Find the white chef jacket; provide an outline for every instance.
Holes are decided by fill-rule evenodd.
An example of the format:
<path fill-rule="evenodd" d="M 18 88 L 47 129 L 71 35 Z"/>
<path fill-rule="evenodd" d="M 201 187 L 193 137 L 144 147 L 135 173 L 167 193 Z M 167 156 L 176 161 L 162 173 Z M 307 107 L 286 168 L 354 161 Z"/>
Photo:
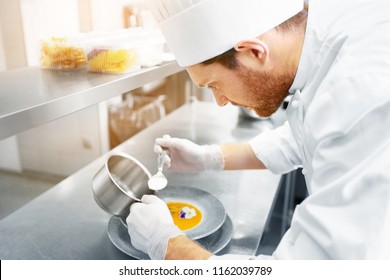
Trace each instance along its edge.
<path fill-rule="evenodd" d="M 390 259 L 390 31 L 390 0 L 310 0 L 308 20 L 303 49 L 296 77 L 291 87 L 292 99 L 286 111 L 287 121 L 282 127 L 264 132 L 249 142 L 257 156 L 273 173 L 286 173 L 302 166 L 308 189 L 309 195 L 295 210 L 290 228 L 284 236 L 271 258 L 276 259 Z M 255 258 L 251 256 L 224 255 L 211 259 L 225 259 Z M 257 256 L 257 258 L 266 258 L 270 256 Z"/>

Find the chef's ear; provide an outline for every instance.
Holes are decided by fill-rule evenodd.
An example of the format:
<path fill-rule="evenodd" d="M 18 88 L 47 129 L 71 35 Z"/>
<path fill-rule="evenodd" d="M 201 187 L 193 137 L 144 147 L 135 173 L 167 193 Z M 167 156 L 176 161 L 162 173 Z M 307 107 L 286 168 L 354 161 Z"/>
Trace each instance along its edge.
<path fill-rule="evenodd" d="M 238 52 L 249 51 L 258 59 L 259 59 L 262 64 L 264 64 L 267 60 L 269 56 L 269 48 L 267 44 L 263 41 L 257 38 L 255 39 L 243 40 L 236 44 L 234 48 Z"/>

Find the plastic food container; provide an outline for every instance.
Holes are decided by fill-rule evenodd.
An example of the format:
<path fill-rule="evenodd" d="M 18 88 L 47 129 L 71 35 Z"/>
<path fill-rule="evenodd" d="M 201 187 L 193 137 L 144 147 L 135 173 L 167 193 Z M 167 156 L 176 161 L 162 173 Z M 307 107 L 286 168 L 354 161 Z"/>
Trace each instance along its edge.
<path fill-rule="evenodd" d="M 40 66 L 47 69 L 72 70 L 80 69 L 81 68 L 85 68 L 87 64 L 87 60 L 84 49 L 81 43 L 73 41 L 65 37 L 53 37 L 46 40 L 42 40 L 40 46 Z"/>
<path fill-rule="evenodd" d="M 139 51 L 133 46 L 120 45 L 116 46 L 115 45 L 109 46 L 105 45 L 105 46 L 98 45 L 90 48 L 87 54 L 87 59 L 88 71 L 92 72 L 109 73 L 115 73 L 119 74 L 134 71 L 140 69 L 139 58 Z"/>
<path fill-rule="evenodd" d="M 90 34 L 87 44 L 87 50 L 88 70 L 92 72 L 111 73 L 125 73 L 138 70 L 142 67 L 151 67 L 162 63 L 163 51 L 165 41 L 160 31 L 147 31 L 141 28 L 132 28 L 130 29 L 119 30 L 108 33 Z"/>
<path fill-rule="evenodd" d="M 148 67 L 157 65 L 162 63 L 164 46 L 165 41 L 160 32 L 154 32 L 150 31 L 148 32 L 144 31 L 134 37 L 142 44 L 142 48 L 140 48 L 140 63 L 142 67 Z"/>

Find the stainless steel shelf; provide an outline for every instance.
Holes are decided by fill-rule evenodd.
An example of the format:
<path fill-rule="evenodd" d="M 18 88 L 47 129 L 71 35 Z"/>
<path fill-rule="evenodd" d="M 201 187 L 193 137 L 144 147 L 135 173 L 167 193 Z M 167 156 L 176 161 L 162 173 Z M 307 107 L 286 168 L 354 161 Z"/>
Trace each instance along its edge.
<path fill-rule="evenodd" d="M 91 73 L 85 70 L 67 71 L 44 70 L 37 67 L 31 67 L 8 71 L 0 72 L 0 140 L 11 136 L 26 130 L 33 128 L 100 102 L 132 90 L 152 81 L 174 74 L 183 70 L 176 62 L 167 62 L 160 66 L 148 68 L 132 73 L 118 75 L 114 74 L 109 75 L 107 74 Z"/>

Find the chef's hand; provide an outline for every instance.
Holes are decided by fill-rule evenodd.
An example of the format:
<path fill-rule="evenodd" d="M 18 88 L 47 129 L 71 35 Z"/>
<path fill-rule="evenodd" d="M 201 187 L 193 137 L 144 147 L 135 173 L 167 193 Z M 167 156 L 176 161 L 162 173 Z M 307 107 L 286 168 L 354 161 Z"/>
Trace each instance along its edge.
<path fill-rule="evenodd" d="M 192 142 L 190 140 L 178 138 L 157 138 L 155 142 L 154 150 L 157 154 L 163 150 L 167 151 L 164 161 L 164 165 L 168 170 L 178 172 L 195 172 L 209 170 L 223 170 L 224 166 L 223 156 L 219 145 L 199 145 Z"/>
<path fill-rule="evenodd" d="M 171 215 L 166 203 L 156 196 L 152 195 L 144 195 L 141 200 L 142 203 L 136 203 L 132 204 L 129 215 L 126 220 L 128 226 L 128 230 L 131 240 L 132 245 L 137 249 L 142 251 L 148 254 L 152 260 L 161 260 L 165 258 L 165 256 L 169 239 L 184 234 L 174 223 Z"/>

